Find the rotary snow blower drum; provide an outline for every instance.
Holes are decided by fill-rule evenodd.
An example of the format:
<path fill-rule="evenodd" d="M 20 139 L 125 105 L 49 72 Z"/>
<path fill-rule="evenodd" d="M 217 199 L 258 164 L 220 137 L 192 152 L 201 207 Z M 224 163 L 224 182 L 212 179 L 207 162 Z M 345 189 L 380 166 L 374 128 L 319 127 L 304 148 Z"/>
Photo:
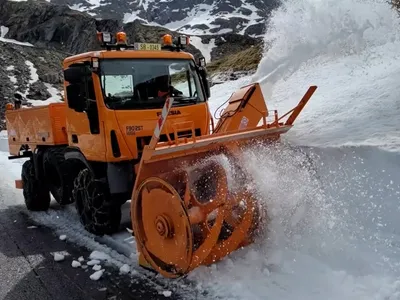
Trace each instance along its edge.
<path fill-rule="evenodd" d="M 163 171 L 156 176 L 149 176 L 141 182 L 135 193 L 133 215 L 135 234 L 140 253 L 150 266 L 166 277 L 178 277 L 187 273 L 202 264 L 210 264 L 217 261 L 238 248 L 250 243 L 258 223 L 258 206 L 251 192 L 246 188 L 234 191 L 230 191 L 228 187 L 227 173 L 222 165 L 217 161 L 204 157 L 201 161 L 193 155 L 190 160 L 186 156 L 184 160 L 174 159 L 174 162 L 156 162 L 157 166 L 146 166 L 148 170 L 155 168 Z M 176 169 L 170 169 L 171 165 L 177 165 Z M 190 168 L 187 164 L 195 164 Z"/>
<path fill-rule="evenodd" d="M 232 95 L 229 102 L 212 134 L 198 137 L 193 133 L 191 138 L 177 138 L 173 141 L 158 143 L 159 137 L 173 102 L 172 98 L 167 99 L 150 144 L 145 147 L 138 169 L 131 205 L 131 217 L 139 255 L 139 263 L 144 267 L 151 268 L 166 277 L 175 278 L 186 274 L 200 265 L 208 265 L 220 260 L 230 253 L 252 242 L 260 222 L 265 220 L 265 216 L 261 215 L 258 201 L 249 187 L 252 179 L 241 167 L 241 157 L 244 147 L 255 142 L 276 141 L 282 133 L 286 133 L 317 87 L 311 87 L 298 105 L 284 116 L 291 114 L 285 123 L 281 123 L 275 111 L 273 123 L 268 123 L 266 119 L 268 112 L 259 85 L 255 84 L 244 87 Z M 223 167 L 222 157 L 228 158 L 230 168 Z M 229 177 L 238 184 L 234 187 L 228 185 Z M 263 125 L 257 127 L 261 120 Z"/>

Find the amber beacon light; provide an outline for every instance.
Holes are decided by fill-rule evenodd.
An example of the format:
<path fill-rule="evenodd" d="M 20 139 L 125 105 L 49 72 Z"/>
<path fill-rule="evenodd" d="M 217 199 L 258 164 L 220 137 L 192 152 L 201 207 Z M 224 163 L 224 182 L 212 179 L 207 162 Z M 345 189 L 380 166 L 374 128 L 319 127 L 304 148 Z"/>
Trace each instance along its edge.
<path fill-rule="evenodd" d="M 118 32 L 116 35 L 116 40 L 117 44 L 126 44 L 127 39 L 126 34 L 125 32 Z"/>

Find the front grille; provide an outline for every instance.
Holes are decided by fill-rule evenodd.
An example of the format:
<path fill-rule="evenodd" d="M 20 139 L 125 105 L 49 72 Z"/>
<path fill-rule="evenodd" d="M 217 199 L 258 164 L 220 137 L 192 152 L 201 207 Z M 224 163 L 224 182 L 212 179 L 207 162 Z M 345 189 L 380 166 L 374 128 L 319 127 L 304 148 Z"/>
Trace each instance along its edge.
<path fill-rule="evenodd" d="M 137 137 L 136 141 L 137 139 L 138 150 L 141 151 L 143 150 L 144 146 L 149 144 L 152 137 L 153 136 L 145 136 L 143 137 Z M 185 130 L 183 131 L 179 131 L 178 133 L 178 137 L 192 137 L 192 131 L 190 130 Z M 168 139 L 166 134 L 161 134 L 159 140 L 159 142 L 166 142 L 169 140 Z M 196 130 L 195 128 L 195 136 L 201 136 L 201 131 L 198 127 Z M 172 133 L 169 134 L 171 140 L 174 140 L 174 134 Z"/>

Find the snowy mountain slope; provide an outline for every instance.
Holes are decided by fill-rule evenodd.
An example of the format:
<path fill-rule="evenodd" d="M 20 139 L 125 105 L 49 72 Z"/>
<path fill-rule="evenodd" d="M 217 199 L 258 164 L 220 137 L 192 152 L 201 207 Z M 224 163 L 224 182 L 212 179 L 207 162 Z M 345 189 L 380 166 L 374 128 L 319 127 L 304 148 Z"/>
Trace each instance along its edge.
<path fill-rule="evenodd" d="M 51 2 L 61 4 L 68 4 L 70 8 L 86 12 L 97 18 L 107 18 L 123 20 L 124 24 L 138 19 L 150 25 L 161 25 L 172 30 L 181 31 L 191 35 L 220 34 L 230 32 L 257 36 L 261 34 L 265 27 L 265 21 L 272 9 L 278 5 L 278 0 L 246 0 L 242 1 L 236 0 L 182 0 L 178 1 L 166 0 L 136 0 L 127 2 L 119 0 L 50 0 Z"/>

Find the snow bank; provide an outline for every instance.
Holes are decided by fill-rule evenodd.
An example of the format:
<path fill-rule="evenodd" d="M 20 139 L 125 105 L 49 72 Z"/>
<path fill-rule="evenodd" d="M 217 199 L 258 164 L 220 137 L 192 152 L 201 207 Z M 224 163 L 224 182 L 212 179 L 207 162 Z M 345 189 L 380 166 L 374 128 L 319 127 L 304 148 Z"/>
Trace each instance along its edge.
<path fill-rule="evenodd" d="M 296 122 L 295 127 L 288 135 L 291 142 L 317 146 L 370 145 L 392 150 L 400 150 L 400 139 L 398 131 L 400 107 L 397 103 L 397 92 L 400 88 L 400 83 L 396 78 L 400 77 L 399 57 L 396 50 L 400 47 L 399 33 L 400 29 L 398 17 L 385 1 L 359 1 L 355 0 L 327 1 L 308 0 L 304 1 L 289 0 L 272 15 L 265 41 L 272 46 L 265 54 L 253 79 L 262 82 L 265 98 L 270 99 L 270 108 L 276 108 L 284 112 L 292 108 L 311 84 L 319 87 L 302 114 Z"/>

